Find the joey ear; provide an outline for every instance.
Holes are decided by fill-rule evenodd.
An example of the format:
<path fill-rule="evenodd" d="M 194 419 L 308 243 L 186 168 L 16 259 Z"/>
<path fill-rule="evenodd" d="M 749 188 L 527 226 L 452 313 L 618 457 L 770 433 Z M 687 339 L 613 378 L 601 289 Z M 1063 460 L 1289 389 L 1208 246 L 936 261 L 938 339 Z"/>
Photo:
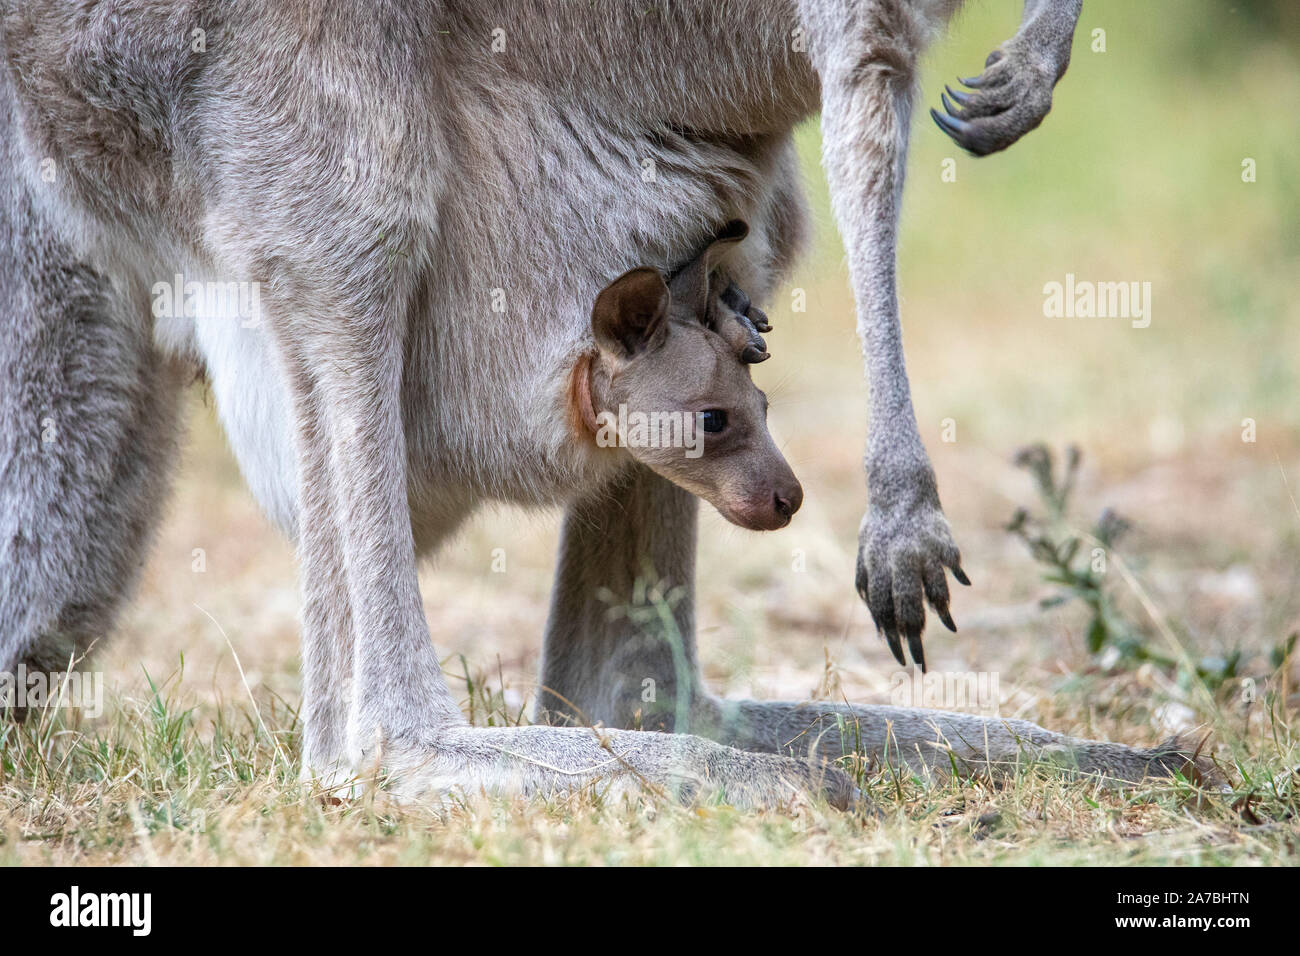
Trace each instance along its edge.
<path fill-rule="evenodd" d="M 694 314 L 703 319 L 707 311 L 709 292 L 709 280 L 712 272 L 729 249 L 747 237 L 750 227 L 742 220 L 736 219 L 728 222 L 718 231 L 699 255 L 684 266 L 673 276 L 669 286 L 675 300 L 689 304 Z"/>
<path fill-rule="evenodd" d="M 655 269 L 643 267 L 629 271 L 615 280 L 598 294 L 592 313 L 592 328 L 598 347 L 624 357 L 629 357 L 659 345 L 667 334 L 671 295 L 662 275 Z"/>

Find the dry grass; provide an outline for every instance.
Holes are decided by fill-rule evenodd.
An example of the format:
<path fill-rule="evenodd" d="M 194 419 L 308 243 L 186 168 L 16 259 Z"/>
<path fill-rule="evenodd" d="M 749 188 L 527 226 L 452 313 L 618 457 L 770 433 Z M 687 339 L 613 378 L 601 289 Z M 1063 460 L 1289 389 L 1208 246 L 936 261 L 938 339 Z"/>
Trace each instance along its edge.
<path fill-rule="evenodd" d="M 207 409 L 197 400 L 181 479 L 137 599 L 96 660 L 111 688 L 107 714 L 94 722 L 0 728 L 0 861 L 30 863 L 1093 863 L 1292 863 L 1300 856 L 1296 661 L 1274 669 L 1269 650 L 1300 627 L 1300 408 L 1293 379 L 1300 324 L 1294 281 L 1298 197 L 1283 167 L 1296 138 L 1265 105 L 1300 98 L 1300 68 L 1282 46 L 1263 43 L 1205 78 L 1177 57 L 1179 36 L 1149 23 L 1174 2 L 1089 3 L 1083 27 L 1108 26 L 1111 52 L 1099 57 L 1081 48 L 1047 125 L 1005 156 L 979 163 L 960 156 L 958 183 L 941 183 L 938 162 L 953 152 L 935 130 L 918 122 L 902 254 L 907 346 L 919 420 L 974 587 L 955 596 L 959 635 L 930 631 L 926 653 L 934 670 L 998 674 L 1002 713 L 1080 735 L 1146 745 L 1189 726 L 1206 725 L 1235 792 L 1202 800 L 1182 781 L 1121 795 L 1032 770 L 997 788 L 972 780 L 932 789 L 883 774 L 867 782 L 881 815 L 861 818 L 807 805 L 765 815 L 657 804 L 611 805 L 594 792 L 562 803 L 477 801 L 438 813 L 387 807 L 381 795 L 347 806 L 325 805 L 296 786 L 297 600 L 293 554 L 257 513 Z M 703 669 L 718 692 L 767 698 L 841 695 L 856 702 L 887 702 L 896 669 L 851 587 L 856 530 L 865 499 L 860 468 L 865 402 L 848 293 L 815 168 L 815 129 L 806 132 L 819 241 L 791 285 L 808 291 L 808 312 L 792 314 L 785 294 L 772 307 L 774 360 L 757 370 L 773 400 L 772 423 L 806 489 L 805 507 L 787 531 L 759 537 L 704 515 L 699 614 Z M 1051 588 L 1003 526 L 1015 506 L 1032 502 L 1031 482 L 1009 460 L 1021 443 L 1079 441 L 1087 457 L 1078 497 L 1084 518 L 1111 504 L 1137 522 L 1122 557 L 1192 658 L 1243 652 L 1239 675 L 1208 696 L 1159 667 L 1104 666 L 1086 653 L 1080 609 L 1038 607 Z M 469 710 L 465 669 L 475 682 L 475 719 L 515 720 L 531 703 L 557 524 L 554 515 L 487 512 L 423 573 L 424 600 L 436 642 Z M 1156 307 L 1152 326 L 1042 318 L 1042 285 L 1069 272 L 1103 280 L 1152 280 Z M 981 60 L 1010 24 L 994 9 L 973 13 L 931 59 L 949 71 Z M 1230 31 L 1212 4 L 1174 20 Z M 1155 631 L 1126 582 L 1113 584 L 1132 620 Z M 1260 158 L 1260 182 L 1239 182 L 1240 156 Z M 507 549 L 507 572 L 489 572 L 495 547 Z M 1258 442 L 1239 440 L 1245 417 L 1257 421 Z M 941 441 L 941 421 L 956 421 L 957 442 Z M 206 570 L 194 571 L 194 550 L 203 548 Z"/>

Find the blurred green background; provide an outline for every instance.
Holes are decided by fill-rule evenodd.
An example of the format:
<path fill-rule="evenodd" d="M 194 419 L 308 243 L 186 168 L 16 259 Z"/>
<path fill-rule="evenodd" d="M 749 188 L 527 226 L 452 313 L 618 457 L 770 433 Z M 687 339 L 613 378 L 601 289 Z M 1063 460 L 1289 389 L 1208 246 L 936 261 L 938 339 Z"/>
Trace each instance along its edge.
<path fill-rule="evenodd" d="M 1015 31 L 1019 4 L 973 2 L 929 53 L 914 131 L 900 247 L 900 281 L 910 360 L 942 375 L 947 406 L 982 411 L 966 417 L 967 436 L 994 439 L 1014 422 L 1025 436 L 1057 433 L 1133 451 L 1156 431 L 1157 450 L 1174 451 L 1198 435 L 1236 437 L 1243 417 L 1256 417 L 1261 433 L 1293 433 L 1300 416 L 1295 386 L 1300 250 L 1300 4 L 1289 2 L 1219 3 L 1206 0 L 1086 0 L 1070 65 L 1045 124 L 1006 152 L 981 160 L 964 154 L 939 131 L 927 115 L 945 84 L 978 73 L 986 55 Z M 1132 330 L 1122 319 L 1044 319 L 1042 286 L 1070 273 L 1083 280 L 1153 282 L 1152 327 Z M 816 246 L 798 282 L 818 291 L 843 287 L 843 261 L 818 166 L 819 132 L 812 123 L 800 132 L 818 226 Z M 948 353 L 936 369 L 915 351 L 931 347 Z M 799 325 L 822 322 L 814 307 L 790 318 Z M 941 181 L 941 162 L 956 159 L 956 182 Z M 1242 182 L 1243 159 L 1256 162 L 1256 182 Z M 822 312 L 844 313 L 830 290 Z M 1094 52 L 1094 30 L 1104 30 L 1105 52 Z M 921 401 L 933 382 L 913 380 Z M 989 374 L 964 374 L 977 363 Z"/>

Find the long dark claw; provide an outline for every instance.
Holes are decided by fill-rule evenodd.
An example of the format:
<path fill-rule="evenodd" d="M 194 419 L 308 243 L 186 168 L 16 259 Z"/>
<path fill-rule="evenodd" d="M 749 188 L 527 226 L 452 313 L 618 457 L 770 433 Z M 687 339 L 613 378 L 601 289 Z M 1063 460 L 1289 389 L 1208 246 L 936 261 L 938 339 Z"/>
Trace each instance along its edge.
<path fill-rule="evenodd" d="M 957 627 L 951 616 L 950 612 L 947 606 L 940 605 L 935 607 L 934 609 L 944 626 L 954 633 L 957 632 Z"/>
<path fill-rule="evenodd" d="M 945 132 L 954 137 L 965 135 L 971 127 L 969 123 L 956 117 L 944 115 L 932 108 L 930 114 L 934 120 Z"/>
<path fill-rule="evenodd" d="M 962 584 L 966 586 L 970 586 L 971 582 L 965 573 L 960 567 L 955 567 L 952 571 L 954 578 Z"/>
<path fill-rule="evenodd" d="M 898 664 L 903 667 L 907 667 L 907 662 L 903 653 L 902 644 L 896 631 L 890 630 L 882 631 L 891 652 Z"/>
<path fill-rule="evenodd" d="M 922 673 L 926 673 L 926 666 L 922 641 L 921 636 L 921 631 L 908 631 L 907 638 L 910 652 L 915 663 L 920 666 Z"/>
<path fill-rule="evenodd" d="M 984 85 L 985 81 L 982 75 L 967 79 L 965 78 L 959 78 L 960 83 L 973 89 L 979 89 Z"/>
<path fill-rule="evenodd" d="M 945 90 L 952 99 L 962 106 L 966 106 L 973 102 L 974 98 L 969 94 L 959 90 L 955 90 L 945 84 Z"/>
<path fill-rule="evenodd" d="M 954 106 L 948 99 L 946 94 L 941 93 L 941 102 L 945 110 L 954 118 L 961 119 L 961 113 L 958 107 Z"/>
<path fill-rule="evenodd" d="M 860 552 L 856 563 L 855 576 L 855 586 L 858 594 L 863 602 L 869 604 L 869 577 L 866 565 Z"/>

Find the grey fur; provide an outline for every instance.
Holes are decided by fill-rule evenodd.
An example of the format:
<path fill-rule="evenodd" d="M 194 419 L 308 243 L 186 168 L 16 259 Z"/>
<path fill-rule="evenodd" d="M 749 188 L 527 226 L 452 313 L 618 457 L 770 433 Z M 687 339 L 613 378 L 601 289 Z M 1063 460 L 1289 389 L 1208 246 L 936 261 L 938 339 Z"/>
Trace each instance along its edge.
<path fill-rule="evenodd" d="M 76 260 L 47 213 L 15 174 L 23 168 L 11 88 L 0 83 L 0 162 L 8 172 L 0 184 L 0 668 L 9 672 L 21 658 L 40 671 L 59 671 L 84 654 L 105 629 L 142 568 L 144 551 L 162 509 L 175 442 L 175 422 L 183 371 L 152 348 L 147 329 L 129 318 L 123 294 L 102 274 Z"/>
<path fill-rule="evenodd" d="M 918 653 L 923 597 L 945 603 L 944 567 L 959 566 L 911 408 L 898 333 L 894 239 L 917 56 L 957 0 L 732 0 L 693 3 L 374 0 L 263 3 L 252 0 L 16 0 L 5 5 L 0 51 L 6 178 L 1 201 L 0 516 L 0 665 L 59 658 L 109 627 L 158 513 L 172 441 L 175 360 L 202 367 L 250 487 L 300 549 L 303 598 L 304 770 L 334 782 L 382 762 L 400 792 L 428 798 L 459 787 L 553 793 L 591 784 L 721 793 L 742 804 L 777 804 L 802 787 L 848 802 L 848 778 L 819 762 L 845 745 L 818 745 L 823 708 L 781 703 L 722 704 L 703 692 L 695 666 L 692 616 L 695 499 L 625 456 L 603 454 L 570 427 L 566 392 L 576 362 L 591 351 L 590 306 L 610 279 L 635 266 L 670 272 L 731 218 L 750 221 L 752 235 L 724 261 L 725 276 L 761 303 L 788 269 L 803 229 L 790 129 L 822 104 L 828 177 L 846 244 L 871 383 L 870 511 L 863 525 L 860 583 L 880 628 Z M 416 555 L 430 552 L 485 499 L 567 507 L 543 679 L 584 720 L 628 725 L 637 674 L 673 674 L 650 725 L 712 737 L 553 727 L 470 729 L 443 681 L 417 589 Z M 1068 740 L 1033 727 L 962 715 L 861 708 L 864 750 L 946 765 L 923 750 L 939 731 L 972 762 L 1004 762 L 1019 749 L 1065 748 L 1084 769 L 1133 778 L 1166 766 L 1152 753 Z M 999 144 L 1029 127 L 1066 56 L 1078 0 L 1034 0 L 999 72 L 1029 105 L 986 123 Z M 606 583 L 624 596 L 648 556 L 657 574 L 682 586 L 676 644 L 647 645 L 601 614 L 592 589 Z M 245 329 L 221 311 L 150 318 L 150 290 L 173 275 L 262 283 L 265 323 Z M 39 447 L 38 421 L 51 408 L 61 440 Z M 809 56 L 791 40 L 805 30 Z"/>

